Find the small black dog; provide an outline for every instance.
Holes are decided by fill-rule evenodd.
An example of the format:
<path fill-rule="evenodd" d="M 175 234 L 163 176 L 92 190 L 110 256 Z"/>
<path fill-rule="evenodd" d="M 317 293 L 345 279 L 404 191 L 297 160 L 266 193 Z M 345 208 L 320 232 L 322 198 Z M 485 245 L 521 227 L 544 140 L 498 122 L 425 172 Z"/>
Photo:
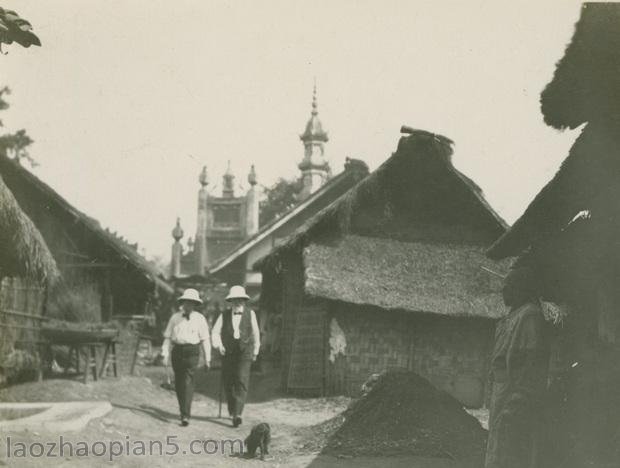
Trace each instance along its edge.
<path fill-rule="evenodd" d="M 261 460 L 264 460 L 264 456 L 269 453 L 269 446 L 271 439 L 271 433 L 269 424 L 265 423 L 259 423 L 253 427 L 249 435 L 245 440 L 246 450 L 245 456 L 248 458 L 255 458 L 257 449 L 261 448 Z"/>

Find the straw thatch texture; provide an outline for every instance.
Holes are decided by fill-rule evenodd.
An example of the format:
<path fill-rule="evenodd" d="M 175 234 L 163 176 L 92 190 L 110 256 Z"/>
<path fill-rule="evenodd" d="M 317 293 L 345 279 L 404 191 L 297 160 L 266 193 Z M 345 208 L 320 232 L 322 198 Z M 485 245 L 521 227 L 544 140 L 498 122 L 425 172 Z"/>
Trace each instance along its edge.
<path fill-rule="evenodd" d="M 616 199 L 604 196 L 613 186 L 620 185 L 620 77 L 620 4 L 586 3 L 583 7 L 572 39 L 557 67 L 553 78 L 541 95 L 542 112 L 548 124 L 557 128 L 574 128 L 584 123 L 588 123 L 555 176 L 539 193 L 513 227 L 489 249 L 489 254 L 493 259 L 519 255 L 529 247 L 550 237 L 557 236 L 580 210 L 591 210 L 593 216 L 601 216 L 613 209 Z"/>
<path fill-rule="evenodd" d="M 282 242 L 281 246 L 254 266 L 260 268 L 263 262 L 269 263 L 288 250 L 297 248 L 322 235 L 336 236 L 351 233 L 393 238 L 410 241 L 431 238 L 442 241 L 481 243 L 490 243 L 505 232 L 507 225 L 486 201 L 480 188 L 451 164 L 452 142 L 448 138 L 420 130 L 412 130 L 410 135 L 401 138 L 396 152 L 376 170 L 308 221 Z M 465 239 L 467 232 L 474 233 Z"/>
<path fill-rule="evenodd" d="M 425 312 L 450 316 L 477 317 L 493 319 L 500 318 L 506 312 L 500 294 L 502 279 L 482 270 L 482 266 L 491 267 L 491 262 L 484 257 L 484 249 L 474 246 L 400 242 L 395 240 L 349 235 L 344 237 L 334 246 L 311 244 L 304 249 L 304 262 L 306 270 L 305 289 L 307 295 L 358 304 L 372 305 L 386 309 L 396 309 L 414 312 Z"/>
<path fill-rule="evenodd" d="M 580 137 L 576 140 L 567 157 L 554 177 L 539 193 L 510 230 L 494 243 L 488 252 L 489 256 L 496 259 L 519 255 L 530 247 L 560 234 L 577 213 L 583 210 L 591 210 L 594 217 L 600 217 L 611 210 L 617 202 L 614 197 L 604 196 L 615 186 L 620 185 L 620 43 L 620 4 L 587 3 L 583 7 L 573 38 L 557 67 L 553 79 L 541 95 L 542 112 L 547 123 L 557 128 L 574 128 L 583 123 L 588 122 Z"/>
<path fill-rule="evenodd" d="M 2 178 L 0 176 L 0 224 L 1 228 L 0 233 L 0 275 L 22 277 L 34 280 L 41 283 L 52 282 L 58 278 L 59 274 L 55 261 L 40 233 L 32 222 L 22 210 Z"/>
<path fill-rule="evenodd" d="M 580 18 L 576 26 L 573 37 L 555 71 L 553 78 L 541 95 L 541 106 L 546 123 L 556 128 L 575 128 L 585 122 L 592 122 L 604 120 L 620 120 L 620 3 L 585 3 L 582 8 Z"/>
<path fill-rule="evenodd" d="M 531 247 L 525 250 L 516 261 L 515 265 L 525 264 L 535 267 L 540 277 L 540 284 L 543 297 L 554 302 L 562 302 L 570 298 L 573 304 L 593 299 L 587 296 L 600 289 L 603 283 L 620 281 L 620 272 L 617 267 L 620 263 L 620 203 L 620 184 L 615 184 L 602 189 L 590 199 L 588 206 L 589 217 L 582 214 L 574 219 L 564 227 L 545 236 L 537 236 Z M 508 236 L 505 244 L 498 244 L 498 252 L 503 253 L 506 246 L 512 245 L 513 237 Z"/>

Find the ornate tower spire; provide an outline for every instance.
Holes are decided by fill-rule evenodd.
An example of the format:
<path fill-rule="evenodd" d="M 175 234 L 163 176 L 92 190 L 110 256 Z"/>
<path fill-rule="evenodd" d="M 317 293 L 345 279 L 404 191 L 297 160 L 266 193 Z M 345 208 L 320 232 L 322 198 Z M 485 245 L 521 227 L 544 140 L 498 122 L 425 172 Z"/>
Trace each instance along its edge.
<path fill-rule="evenodd" d="M 183 250 L 182 246 L 180 242 L 184 234 L 180 224 L 180 218 L 177 217 L 176 224 L 172 231 L 172 235 L 174 242 L 172 247 L 171 264 L 170 271 L 171 277 L 179 277 L 181 274 L 181 259 L 183 254 Z"/>
<path fill-rule="evenodd" d="M 223 177 L 223 186 L 222 193 L 223 197 L 231 198 L 234 197 L 234 181 L 235 177 L 232 173 L 231 167 L 230 160 L 228 160 L 227 168 L 225 173 Z"/>
<path fill-rule="evenodd" d="M 311 117 L 307 123 L 304 133 L 299 137 L 304 143 L 314 141 L 326 142 L 329 140 L 327 132 L 323 130 L 321 121 L 318 119 L 318 114 L 317 89 L 315 84 L 313 90 Z"/>
<path fill-rule="evenodd" d="M 324 156 L 325 143 L 329 140 L 327 132 L 323 128 L 318 116 L 318 110 L 316 82 L 313 91 L 311 116 L 307 123 L 304 131 L 300 138 L 304 146 L 304 158 L 298 166 L 302 173 L 302 177 L 303 187 L 300 195 L 302 199 L 307 197 L 325 183 L 329 177 L 330 171 L 329 164 Z"/>

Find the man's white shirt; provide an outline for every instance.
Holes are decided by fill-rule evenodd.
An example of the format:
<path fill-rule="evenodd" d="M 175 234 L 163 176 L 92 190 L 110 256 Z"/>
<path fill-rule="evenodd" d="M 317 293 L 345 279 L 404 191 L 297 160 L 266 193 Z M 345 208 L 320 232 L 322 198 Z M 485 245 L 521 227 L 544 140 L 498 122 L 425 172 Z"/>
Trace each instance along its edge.
<path fill-rule="evenodd" d="M 164 345 L 162 348 L 162 355 L 167 356 L 169 352 L 170 343 L 177 344 L 202 344 L 207 362 L 210 362 L 211 356 L 211 342 L 208 324 L 204 316 L 200 312 L 192 311 L 187 319 L 184 317 L 183 312 L 176 312 L 171 317 L 164 333 Z"/>

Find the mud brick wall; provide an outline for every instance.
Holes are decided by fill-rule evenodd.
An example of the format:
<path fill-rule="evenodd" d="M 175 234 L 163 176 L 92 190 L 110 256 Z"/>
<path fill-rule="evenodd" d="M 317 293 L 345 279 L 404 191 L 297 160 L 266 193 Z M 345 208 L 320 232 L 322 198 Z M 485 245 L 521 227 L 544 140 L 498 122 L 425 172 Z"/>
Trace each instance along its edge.
<path fill-rule="evenodd" d="M 351 306 L 343 305 L 331 307 L 335 314 L 331 314 L 337 321 L 346 337 L 346 347 L 344 359 L 344 366 L 340 370 L 344 375 L 338 389 L 343 393 L 353 396 L 359 396 L 362 385 L 372 374 L 395 368 L 409 368 L 409 334 L 408 330 L 409 322 L 403 316 L 394 316 L 389 321 L 387 316 L 379 317 L 374 313 L 369 311 L 357 311 L 351 310 Z M 384 311 L 378 312 L 383 315 Z"/>
<path fill-rule="evenodd" d="M 451 394 L 465 405 L 471 407 L 481 407 L 484 403 L 487 378 L 488 361 L 494 337 L 495 323 L 484 319 L 460 319 L 424 314 L 415 314 L 383 310 L 378 308 L 339 304 L 330 304 L 330 317 L 336 318 L 345 335 L 347 344 L 344 356 L 339 356 L 334 363 L 328 362 L 329 393 L 342 393 L 355 396 L 360 394 L 361 385 L 374 373 L 396 368 L 412 370 L 426 378 L 439 388 Z"/>
<path fill-rule="evenodd" d="M 475 408 L 483 406 L 487 389 L 488 366 L 494 340 L 495 322 L 485 319 L 440 317 L 434 320 L 423 320 L 413 326 L 412 340 L 415 344 L 412 359 L 412 369 L 428 379 L 437 387 L 448 392 L 467 406 Z"/>

